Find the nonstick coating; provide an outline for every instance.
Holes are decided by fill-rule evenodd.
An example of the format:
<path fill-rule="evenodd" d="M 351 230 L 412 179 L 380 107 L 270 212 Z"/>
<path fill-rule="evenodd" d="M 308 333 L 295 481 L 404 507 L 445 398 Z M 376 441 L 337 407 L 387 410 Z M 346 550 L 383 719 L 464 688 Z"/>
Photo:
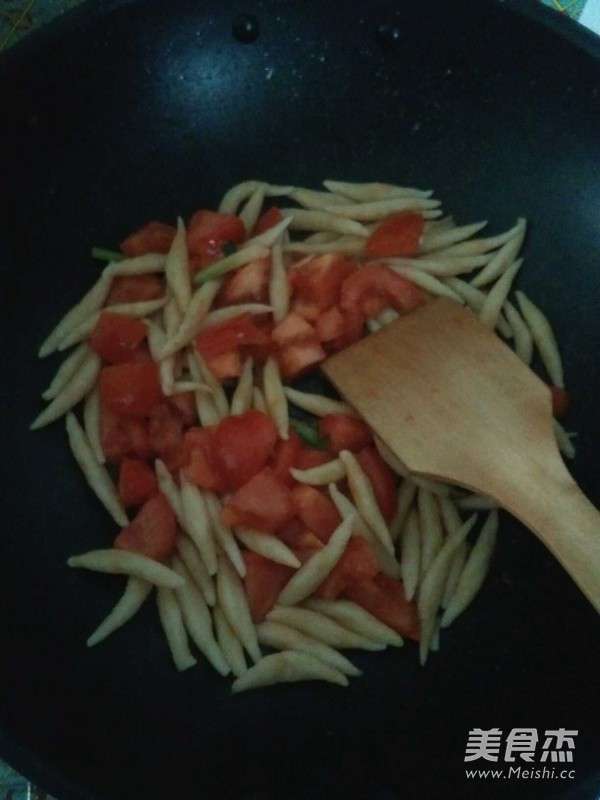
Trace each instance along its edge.
<path fill-rule="evenodd" d="M 146 2 L 86 4 L 8 53 L 0 63 L 0 218 L 3 486 L 0 591 L 0 754 L 65 800 L 89 798 L 240 800 L 315 798 L 373 800 L 485 797 L 596 798 L 600 790 L 600 622 L 566 575 L 531 534 L 505 517 L 490 578 L 475 605 L 442 638 L 442 650 L 421 670 L 414 647 L 355 657 L 365 674 L 345 691 L 311 683 L 231 696 L 228 683 L 203 665 L 179 677 L 173 669 L 152 605 L 100 647 L 87 651 L 84 640 L 120 595 L 123 581 L 67 570 L 67 556 L 110 543 L 115 531 L 72 464 L 62 423 L 31 435 L 27 425 L 41 407 L 39 395 L 59 362 L 36 360 L 37 347 L 56 319 L 89 287 L 100 267 L 88 255 L 92 243 L 110 247 L 149 218 L 169 221 L 215 203 L 229 185 L 251 177 L 316 187 L 323 178 L 394 181 L 433 189 L 460 222 L 489 218 L 491 231 L 500 231 L 524 214 L 530 221 L 521 286 L 544 307 L 558 331 L 573 401 L 568 427 L 579 432 L 574 473 L 594 502 L 600 505 L 600 381 L 598 351 L 600 336 L 600 47 L 591 35 L 529 2 L 418 0 L 325 3 L 321 1 L 150 0 Z M 577 729 L 574 781 L 466 781 L 464 758 L 468 730 L 474 728 Z M 232 36 L 232 21 L 240 11 L 255 15 L 261 27 L 257 41 L 243 45 Z"/>

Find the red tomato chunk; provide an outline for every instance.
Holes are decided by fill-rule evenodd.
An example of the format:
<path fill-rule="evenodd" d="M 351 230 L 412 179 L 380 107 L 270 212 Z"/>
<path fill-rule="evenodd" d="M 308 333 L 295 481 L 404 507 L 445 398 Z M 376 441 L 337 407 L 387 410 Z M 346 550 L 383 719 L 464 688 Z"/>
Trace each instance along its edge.
<path fill-rule="evenodd" d="M 130 316 L 103 311 L 100 315 L 97 323 L 91 335 L 89 348 L 100 356 L 102 360 L 110 364 L 122 364 L 131 361 L 137 348 L 146 337 L 147 333 L 146 326 L 139 320 Z"/>
<path fill-rule="evenodd" d="M 400 212 L 385 219 L 373 232 L 366 241 L 364 251 L 367 256 L 372 258 L 395 257 L 411 257 L 418 253 L 424 230 L 424 219 L 422 215 L 414 212 Z"/>
<path fill-rule="evenodd" d="M 143 255 L 150 253 L 161 253 L 166 254 L 169 250 L 173 241 L 176 231 L 175 227 L 157 221 L 153 221 L 148 223 L 125 239 L 120 246 L 121 251 L 128 257 L 133 257 Z"/>
<path fill-rule="evenodd" d="M 343 592 L 343 596 L 360 606 L 404 637 L 418 640 L 420 635 L 419 623 L 415 604 L 407 600 L 401 583 L 383 574 L 379 574 L 374 579 L 349 584 Z"/>
<path fill-rule="evenodd" d="M 176 519 L 171 507 L 163 494 L 159 493 L 145 503 L 131 523 L 120 532 L 114 543 L 115 548 L 139 553 L 157 561 L 165 561 L 174 550 L 177 532 Z"/>
<path fill-rule="evenodd" d="M 361 420 L 351 418 L 343 414 L 327 414 L 320 419 L 319 428 L 321 434 L 327 442 L 329 449 L 336 453 L 346 450 L 357 452 L 371 444 L 373 440 L 370 428 Z"/>
<path fill-rule="evenodd" d="M 250 313 L 244 313 L 227 321 L 206 328 L 199 333 L 196 338 L 196 346 L 198 350 L 204 357 L 209 358 L 232 351 L 241 346 L 256 345 L 265 346 L 269 340 L 265 332 L 256 325 Z"/>
<path fill-rule="evenodd" d="M 106 301 L 106 305 L 109 306 L 116 304 L 148 301 L 158 299 L 163 297 L 165 293 L 165 288 L 164 279 L 156 275 L 149 274 L 147 275 L 117 276 L 113 281 L 112 286 Z"/>
<path fill-rule="evenodd" d="M 151 362 L 116 365 L 103 368 L 100 374 L 100 395 L 102 404 L 112 412 L 125 417 L 140 418 L 149 416 L 162 398 L 158 369 L 157 365 Z"/>
<path fill-rule="evenodd" d="M 294 508 L 290 491 L 283 481 L 277 477 L 272 468 L 264 468 L 234 494 L 223 510 L 223 520 L 227 526 L 245 525 L 260 531 L 274 533 L 294 516 Z"/>
<path fill-rule="evenodd" d="M 226 243 L 231 242 L 238 244 L 244 241 L 246 237 L 246 230 L 241 220 L 235 216 L 209 210 L 201 209 L 194 214 L 189 221 L 187 231 L 187 243 L 190 254 L 198 259 L 201 266 L 206 266 L 223 257 L 222 248 Z"/>
<path fill-rule="evenodd" d="M 349 541 L 341 558 L 324 582 L 315 591 L 316 596 L 323 599 L 335 599 L 352 583 L 371 580 L 380 572 L 380 567 L 377 559 L 369 544 L 362 538 L 353 536 Z"/>
<path fill-rule="evenodd" d="M 398 274 L 388 267 L 380 264 L 369 264 L 358 270 L 345 281 L 342 288 L 341 301 L 342 309 L 367 316 L 375 316 L 387 307 L 391 307 L 400 313 L 405 313 L 413 310 L 424 303 L 423 297 L 418 287 L 406 278 Z"/>
<path fill-rule="evenodd" d="M 120 499 L 125 507 L 140 506 L 153 497 L 158 491 L 156 476 L 153 469 L 143 460 L 126 457 L 122 461 L 120 467 L 118 489 Z"/>
<path fill-rule="evenodd" d="M 269 416 L 256 410 L 249 410 L 243 414 L 227 417 L 220 422 L 214 432 L 212 445 L 218 470 L 224 477 L 228 489 L 236 490 L 245 484 L 263 468 L 274 450 L 277 439 L 277 428 Z"/>
<path fill-rule="evenodd" d="M 322 542 L 327 542 L 341 521 L 341 517 L 335 505 L 324 493 L 312 486 L 300 484 L 295 486 L 292 490 L 292 497 L 295 513 L 305 526 L 317 536 Z"/>
<path fill-rule="evenodd" d="M 270 229 L 280 223 L 284 219 L 278 207 L 272 207 L 265 211 L 258 220 L 253 231 L 253 235 L 258 235 Z"/>
<path fill-rule="evenodd" d="M 369 479 L 382 514 L 388 522 L 392 519 L 397 509 L 397 480 L 395 474 L 381 457 L 375 446 L 369 446 L 357 453 L 357 460 Z"/>
<path fill-rule="evenodd" d="M 244 578 L 244 584 L 250 612 L 252 618 L 255 623 L 262 621 L 268 612 L 273 608 L 280 593 L 294 572 L 293 568 L 273 562 L 254 552 L 248 551 L 243 554 L 246 570 L 246 574 Z"/>

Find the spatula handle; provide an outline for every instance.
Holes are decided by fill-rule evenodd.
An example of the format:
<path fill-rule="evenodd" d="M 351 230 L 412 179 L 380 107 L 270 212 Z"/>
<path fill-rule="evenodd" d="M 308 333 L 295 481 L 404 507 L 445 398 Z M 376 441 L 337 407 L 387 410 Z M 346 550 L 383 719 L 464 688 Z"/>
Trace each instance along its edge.
<path fill-rule="evenodd" d="M 557 459 L 556 466 L 548 471 L 534 484 L 529 484 L 526 492 L 521 491 L 504 499 L 502 504 L 536 534 L 560 562 L 595 608 L 600 614 L 600 513 L 578 487 L 561 461 Z"/>

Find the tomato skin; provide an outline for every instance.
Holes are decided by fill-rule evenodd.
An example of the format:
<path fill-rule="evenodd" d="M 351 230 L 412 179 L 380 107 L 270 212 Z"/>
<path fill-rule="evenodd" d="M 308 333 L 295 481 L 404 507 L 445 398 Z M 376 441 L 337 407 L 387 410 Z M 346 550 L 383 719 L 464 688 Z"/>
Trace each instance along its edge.
<path fill-rule="evenodd" d="M 375 577 L 380 571 L 379 563 L 370 545 L 362 537 L 352 536 L 349 541 L 341 558 L 327 577 L 313 593 L 321 599 L 336 599 L 351 583 L 369 580 Z"/>
<path fill-rule="evenodd" d="M 252 620 L 256 623 L 261 622 L 269 611 L 273 608 L 281 591 L 294 573 L 294 568 L 273 562 L 254 552 L 246 551 L 243 556 L 246 567 L 246 574 L 244 578 L 244 587 Z"/>
<path fill-rule="evenodd" d="M 107 306 L 124 303 L 140 302 L 158 299 L 163 297 L 165 293 L 165 286 L 164 279 L 154 274 L 143 275 L 119 276 L 114 278 L 111 288 L 106 301 Z"/>
<path fill-rule="evenodd" d="M 365 319 L 363 314 L 341 309 L 336 305 L 321 314 L 315 322 L 315 329 L 320 341 L 328 352 L 335 352 L 346 347 L 361 338 L 364 332 Z"/>
<path fill-rule="evenodd" d="M 551 387 L 552 411 L 555 418 L 560 419 L 567 415 L 570 405 L 570 396 L 566 389 L 552 385 Z"/>
<path fill-rule="evenodd" d="M 206 358 L 206 365 L 215 377 L 222 381 L 229 380 L 240 376 L 243 366 L 241 356 L 237 350 L 232 350 Z"/>
<path fill-rule="evenodd" d="M 270 258 L 266 257 L 252 262 L 226 276 L 218 297 L 218 305 L 225 306 L 249 302 L 264 303 L 268 302 Z"/>
<path fill-rule="evenodd" d="M 133 233 L 120 243 L 120 250 L 128 257 L 133 257 L 147 254 L 148 253 L 168 253 L 176 232 L 176 228 L 161 222 L 155 221 L 151 221 Z"/>
<path fill-rule="evenodd" d="M 230 527 L 245 525 L 260 531 L 274 533 L 294 516 L 294 508 L 290 491 L 283 481 L 277 477 L 271 468 L 265 468 L 255 475 L 232 496 L 222 512 L 223 521 Z"/>
<path fill-rule="evenodd" d="M 113 464 L 119 464 L 123 458 L 128 456 L 143 459 L 150 458 L 151 450 L 148 440 L 146 420 L 124 418 L 114 413 L 101 402 L 100 417 L 100 437 L 102 449 L 108 463 Z"/>
<path fill-rule="evenodd" d="M 293 305 L 300 314 L 313 322 L 322 312 L 326 311 L 339 302 L 341 289 L 344 280 L 356 270 L 355 266 L 338 253 L 333 253 L 316 257 L 294 269 L 290 270 L 290 280 L 293 290 Z"/>
<path fill-rule="evenodd" d="M 139 553 L 157 561 L 165 561 L 172 553 L 175 547 L 177 532 L 176 517 L 163 493 L 158 493 L 144 504 L 130 523 L 119 533 L 114 542 L 114 548 Z"/>
<path fill-rule="evenodd" d="M 166 401 L 158 404 L 152 411 L 148 420 L 148 440 L 154 456 L 160 458 L 171 471 L 181 468 L 184 464 L 182 447 L 183 441 L 183 423 L 181 417 Z"/>
<path fill-rule="evenodd" d="M 295 458 L 294 467 L 301 470 L 309 469 L 320 466 L 327 463 L 335 457 L 332 453 L 325 451 L 321 451 L 311 448 L 306 448 L 302 447 Z"/>
<path fill-rule="evenodd" d="M 254 228 L 253 233 L 254 236 L 258 235 L 274 227 L 283 220 L 283 216 L 279 208 L 275 206 L 272 206 L 264 212 L 258 220 Z"/>
<path fill-rule="evenodd" d="M 375 229 L 367 239 L 364 250 L 366 256 L 373 258 L 392 257 L 411 257 L 418 254 L 424 231 L 424 216 L 415 212 L 400 212 L 390 216 L 379 225 Z"/>
<path fill-rule="evenodd" d="M 140 459 L 125 457 L 120 464 L 118 488 L 119 496 L 125 508 L 142 505 L 154 496 L 158 490 L 156 475 L 146 462 Z"/>
<path fill-rule="evenodd" d="M 202 267 L 206 266 L 223 257 L 222 248 L 225 243 L 232 242 L 238 244 L 246 240 L 246 231 L 242 222 L 238 217 L 231 215 L 204 209 L 195 212 L 189 221 L 187 231 L 187 243 L 190 253 L 198 258 Z"/>
<path fill-rule="evenodd" d="M 308 322 L 295 312 L 290 312 L 272 331 L 272 340 L 276 348 L 276 357 L 283 376 L 288 378 L 295 377 L 323 360 L 326 355 L 322 348 L 315 330 Z"/>
<path fill-rule="evenodd" d="M 245 484 L 263 468 L 274 450 L 277 439 L 277 429 L 270 417 L 263 413 L 255 410 L 249 410 L 242 414 L 226 417 L 217 426 L 214 432 L 212 444 L 218 470 L 224 476 L 228 489 L 235 491 Z"/>
<path fill-rule="evenodd" d="M 295 513 L 304 525 L 311 531 L 323 542 L 327 542 L 336 528 L 341 522 L 341 517 L 334 503 L 322 492 L 313 486 L 298 484 L 291 491 Z"/>
<path fill-rule="evenodd" d="M 130 316 L 105 311 L 100 314 L 97 324 L 92 332 L 89 345 L 91 350 L 98 354 L 103 361 L 112 364 L 123 364 L 132 360 L 136 349 L 146 337 L 147 333 L 146 326 L 139 320 Z"/>
<path fill-rule="evenodd" d="M 212 491 L 218 494 L 225 493 L 227 486 L 225 477 L 220 471 L 214 448 L 214 437 L 215 427 L 207 428 L 192 427 L 185 432 L 183 440 L 183 450 L 184 472 L 186 479 L 198 487 Z"/>
<path fill-rule="evenodd" d="M 392 519 L 397 509 L 398 498 L 397 491 L 397 482 L 395 474 L 381 457 L 375 446 L 371 445 L 358 452 L 356 456 L 359 463 L 369 479 L 382 514 L 388 522 Z"/>
<path fill-rule="evenodd" d="M 114 413 L 124 417 L 137 418 L 143 418 L 149 416 L 162 398 L 158 368 L 153 362 L 142 362 L 116 365 L 102 368 L 100 375 L 100 395 L 102 404 Z"/>
<path fill-rule="evenodd" d="M 373 443 L 372 432 L 363 420 L 354 419 L 343 414 L 329 414 L 323 416 L 319 422 L 319 431 L 326 441 L 330 450 L 336 453 L 346 450 L 357 452 Z"/>
<path fill-rule="evenodd" d="M 205 328 L 197 335 L 195 340 L 198 351 L 206 358 L 211 358 L 231 351 L 243 346 L 255 345 L 263 348 L 269 341 L 268 335 L 256 325 L 250 313 L 243 313 L 224 322 Z"/>
<path fill-rule="evenodd" d="M 407 313 L 422 305 L 424 301 L 422 294 L 418 287 L 406 278 L 400 275 L 390 268 L 381 264 L 368 264 L 358 270 L 345 280 L 342 288 L 340 305 L 342 309 L 358 314 L 369 316 L 375 315 L 387 307 L 391 307 L 400 313 Z"/>
<path fill-rule="evenodd" d="M 379 574 L 371 580 L 350 583 L 341 595 L 360 606 L 404 637 L 413 639 L 418 641 L 420 636 L 420 627 L 415 603 L 407 600 L 401 583 L 383 574 Z"/>

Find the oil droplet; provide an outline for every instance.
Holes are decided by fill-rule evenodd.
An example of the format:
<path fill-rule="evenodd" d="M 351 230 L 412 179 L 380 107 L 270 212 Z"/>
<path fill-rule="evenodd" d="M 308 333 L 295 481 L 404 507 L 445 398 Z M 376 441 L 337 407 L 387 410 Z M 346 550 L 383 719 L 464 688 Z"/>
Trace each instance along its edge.
<path fill-rule="evenodd" d="M 260 34 L 260 26 L 258 21 L 253 15 L 242 13 L 235 17 L 232 24 L 232 34 L 240 43 L 250 43 L 255 41 Z"/>

